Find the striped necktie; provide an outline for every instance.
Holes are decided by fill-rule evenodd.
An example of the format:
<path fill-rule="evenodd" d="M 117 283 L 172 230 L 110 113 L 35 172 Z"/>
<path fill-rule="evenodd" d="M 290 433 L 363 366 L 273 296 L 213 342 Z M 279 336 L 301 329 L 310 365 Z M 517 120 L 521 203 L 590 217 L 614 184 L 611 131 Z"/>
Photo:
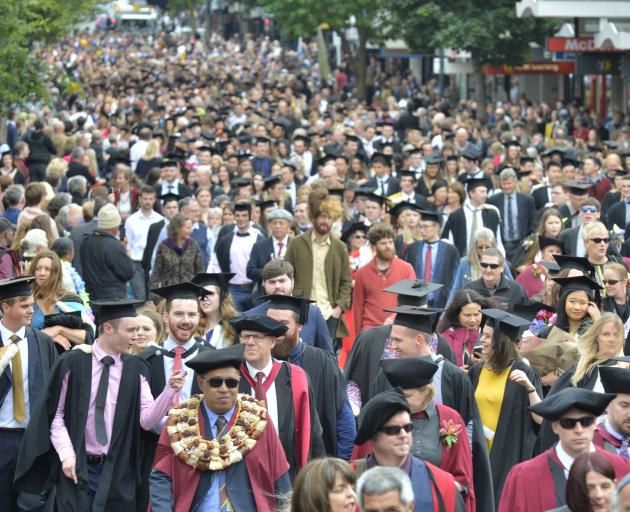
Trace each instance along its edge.
<path fill-rule="evenodd" d="M 226 472 L 222 471 L 217 474 L 219 479 L 219 487 L 220 509 L 221 512 L 234 512 L 234 509 L 231 503 L 227 494 L 225 475 Z M 220 437 L 224 431 L 227 424 L 227 419 L 223 416 L 219 416 L 216 421 L 215 424 L 217 435 L 216 433 L 216 438 Z"/>

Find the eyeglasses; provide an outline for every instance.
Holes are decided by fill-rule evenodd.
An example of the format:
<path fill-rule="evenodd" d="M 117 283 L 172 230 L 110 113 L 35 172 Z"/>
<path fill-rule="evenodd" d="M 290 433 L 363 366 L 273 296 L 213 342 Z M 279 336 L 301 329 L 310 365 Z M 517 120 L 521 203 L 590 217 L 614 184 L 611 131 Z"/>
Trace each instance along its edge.
<path fill-rule="evenodd" d="M 487 263 L 481 262 L 480 265 L 483 268 L 488 268 L 496 270 L 497 269 L 501 266 L 501 264 Z"/>
<path fill-rule="evenodd" d="M 597 211 L 597 207 L 593 206 L 583 206 L 582 205 L 581 210 L 583 213 L 596 213 Z"/>
<path fill-rule="evenodd" d="M 358 234 L 354 235 L 354 238 L 357 239 L 365 239 L 366 237 L 366 235 L 364 234 Z"/>
<path fill-rule="evenodd" d="M 592 426 L 595 422 L 596 418 L 593 416 L 585 416 L 578 418 L 562 418 L 558 421 L 561 427 L 566 430 L 571 430 L 575 428 L 578 422 L 584 428 Z"/>
<path fill-rule="evenodd" d="M 246 335 L 240 334 L 239 337 L 240 342 L 245 343 L 251 339 L 256 343 L 260 343 L 264 340 L 266 336 L 263 334 L 250 334 Z"/>
<path fill-rule="evenodd" d="M 394 436 L 399 434 L 403 429 L 407 433 L 412 432 L 413 428 L 413 423 L 407 423 L 409 424 L 401 425 L 385 426 L 381 428 L 381 432 L 389 436 Z"/>
<path fill-rule="evenodd" d="M 608 280 L 605 279 L 602 281 L 604 285 L 615 285 L 619 283 L 621 281 L 619 280 L 610 279 Z"/>
<path fill-rule="evenodd" d="M 214 377 L 206 380 L 210 387 L 215 388 L 219 388 L 225 383 L 226 387 L 230 389 L 234 389 L 234 388 L 238 387 L 240 381 L 238 379 L 230 378 L 225 378 L 225 379 L 218 377 Z"/>
<path fill-rule="evenodd" d="M 608 237 L 604 238 L 595 237 L 590 240 L 596 244 L 598 244 L 603 243 L 608 244 L 610 240 Z"/>

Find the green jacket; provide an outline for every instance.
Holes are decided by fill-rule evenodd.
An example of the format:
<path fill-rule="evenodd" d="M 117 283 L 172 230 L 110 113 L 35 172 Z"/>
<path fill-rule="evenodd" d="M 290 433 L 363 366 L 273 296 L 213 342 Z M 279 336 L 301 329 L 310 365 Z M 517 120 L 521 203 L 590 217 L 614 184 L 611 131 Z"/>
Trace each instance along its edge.
<path fill-rule="evenodd" d="M 346 246 L 339 240 L 331 236 L 331 244 L 324 263 L 326 271 L 326 283 L 329 301 L 333 307 L 338 306 L 344 311 L 348 310 L 351 304 L 352 280 L 349 264 L 349 258 Z M 284 259 L 293 265 L 295 272 L 293 295 L 312 298 L 313 256 L 311 236 L 312 230 L 292 239 L 289 243 Z M 337 337 L 344 337 L 350 334 L 341 316 L 337 333 Z"/>

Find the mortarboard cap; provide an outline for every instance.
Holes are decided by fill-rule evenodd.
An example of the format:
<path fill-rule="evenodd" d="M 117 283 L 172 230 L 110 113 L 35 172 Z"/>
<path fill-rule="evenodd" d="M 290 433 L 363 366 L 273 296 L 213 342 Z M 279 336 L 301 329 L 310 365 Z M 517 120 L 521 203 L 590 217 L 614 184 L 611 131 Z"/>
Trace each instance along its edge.
<path fill-rule="evenodd" d="M 336 160 L 337 156 L 336 154 L 328 153 L 326 153 L 316 161 L 318 166 L 323 167 L 326 163 L 330 162 L 334 162 Z"/>
<path fill-rule="evenodd" d="M 617 394 L 630 394 L 630 369 L 628 368 L 609 366 L 599 366 L 598 369 L 599 375 L 604 389 L 606 393 Z"/>
<path fill-rule="evenodd" d="M 375 152 L 372 156 L 371 160 L 372 164 L 379 162 L 387 166 L 391 166 L 391 155 L 386 155 L 380 152 Z"/>
<path fill-rule="evenodd" d="M 259 207 L 261 211 L 263 211 L 269 208 L 272 208 L 277 207 L 277 202 L 274 200 L 263 200 L 259 201 L 256 201 L 256 206 L 258 206 Z"/>
<path fill-rule="evenodd" d="M 235 273 L 197 273 L 191 280 L 191 282 L 201 287 L 204 287 L 212 285 L 216 286 L 225 291 L 227 290 L 229 281 L 235 276 Z"/>
<path fill-rule="evenodd" d="M 564 150 L 555 146 L 544 151 L 543 156 L 548 157 L 550 157 L 556 155 L 560 155 L 560 156 L 564 154 Z"/>
<path fill-rule="evenodd" d="M 400 178 L 405 177 L 409 177 L 413 179 L 413 180 L 417 180 L 416 176 L 416 172 L 412 170 L 402 170 L 397 173 Z"/>
<path fill-rule="evenodd" d="M 509 140 L 503 144 L 506 149 L 507 149 L 510 147 L 521 147 L 521 143 L 519 141 L 515 140 Z"/>
<path fill-rule="evenodd" d="M 560 272 L 561 268 L 556 262 L 541 261 L 542 265 L 551 273 L 556 273 Z"/>
<path fill-rule="evenodd" d="M 540 250 L 550 246 L 556 246 L 560 248 L 563 254 L 565 251 L 564 244 L 561 240 L 543 235 L 539 235 L 539 244 Z"/>
<path fill-rule="evenodd" d="M 432 334 L 434 325 L 434 318 L 441 312 L 445 310 L 441 308 L 427 308 L 411 306 L 400 306 L 400 307 L 385 309 L 385 311 L 397 313 L 393 322 L 394 325 L 399 325 Z"/>
<path fill-rule="evenodd" d="M 483 309 L 481 311 L 485 321 L 491 320 L 493 328 L 504 334 L 514 342 L 518 342 L 519 341 L 524 330 L 529 327 L 531 322 L 519 316 L 512 314 L 500 309 L 493 309 Z"/>
<path fill-rule="evenodd" d="M 460 153 L 461 154 L 459 155 L 465 159 L 473 161 L 477 161 L 480 159 L 480 155 L 477 149 L 469 145 Z"/>
<path fill-rule="evenodd" d="M 281 177 L 278 175 L 275 175 L 264 178 L 264 183 L 263 190 L 267 190 L 277 184 L 281 182 Z"/>
<path fill-rule="evenodd" d="M 308 145 L 310 143 L 310 139 L 307 136 L 300 134 L 296 135 L 295 135 L 292 140 L 295 142 L 296 141 L 301 141 Z"/>
<path fill-rule="evenodd" d="M 399 216 L 403 211 L 410 210 L 415 211 L 419 213 L 422 211 L 422 207 L 414 203 L 407 201 L 401 201 L 394 206 L 390 208 L 390 214 L 395 218 Z"/>
<path fill-rule="evenodd" d="M 179 201 L 179 199 L 180 199 L 178 195 L 171 192 L 168 192 L 160 196 L 160 200 L 163 204 L 170 201 Z"/>
<path fill-rule="evenodd" d="M 574 276 L 576 277 L 553 278 L 553 281 L 563 287 L 563 291 L 567 292 L 570 291 L 583 291 L 590 293 L 601 290 L 602 288 L 598 283 L 586 276 Z"/>
<path fill-rule="evenodd" d="M 574 180 L 566 180 L 562 183 L 569 188 L 569 192 L 574 195 L 582 196 L 587 195 L 588 191 L 592 184 L 584 181 Z"/>
<path fill-rule="evenodd" d="M 561 163 L 562 167 L 568 166 L 572 166 L 577 167 L 580 165 L 575 159 L 567 157 L 563 157 L 565 158 L 562 158 Z"/>
<path fill-rule="evenodd" d="M 348 243 L 350 238 L 357 232 L 361 231 L 365 233 L 370 229 L 362 222 L 354 222 L 347 226 L 345 230 L 342 233 L 341 238 L 341 242 Z"/>
<path fill-rule="evenodd" d="M 120 299 L 122 300 L 108 301 L 92 301 L 91 304 L 94 307 L 97 325 L 101 325 L 105 322 L 121 318 L 134 317 L 138 315 L 135 307 L 145 303 L 134 299 Z"/>
<path fill-rule="evenodd" d="M 360 445 L 372 439 L 393 416 L 400 412 L 406 412 L 410 413 L 410 408 L 400 388 L 396 388 L 379 393 L 365 404 L 358 417 L 358 429 L 355 444 Z"/>
<path fill-rule="evenodd" d="M 205 289 L 193 282 L 184 282 L 180 283 L 153 289 L 150 291 L 163 298 L 164 298 L 169 302 L 175 299 L 192 299 L 197 300 L 197 298 L 205 293 Z"/>
<path fill-rule="evenodd" d="M 541 310 L 545 310 L 551 312 L 555 312 L 555 308 L 536 301 L 532 301 L 524 304 L 514 304 L 512 307 L 512 312 L 516 315 L 530 322 L 534 320 L 537 314 Z"/>
<path fill-rule="evenodd" d="M 590 263 L 586 257 L 582 257 L 563 255 L 554 255 L 554 258 L 558 264 L 561 269 L 573 269 L 577 270 L 581 272 L 587 276 L 593 276 L 595 272 L 595 267 Z"/>
<path fill-rule="evenodd" d="M 237 188 L 241 188 L 253 185 L 252 180 L 248 178 L 238 177 L 230 181 L 231 186 L 233 186 Z"/>
<path fill-rule="evenodd" d="M 427 165 L 441 165 L 443 161 L 442 157 L 439 155 L 433 154 L 429 154 L 425 159 L 426 166 Z"/>
<path fill-rule="evenodd" d="M 364 196 L 366 200 L 376 202 L 382 207 L 386 200 L 386 197 L 377 194 L 373 192 L 369 192 L 363 195 Z"/>
<path fill-rule="evenodd" d="M 442 214 L 436 211 L 423 210 L 419 213 L 421 214 L 421 219 L 425 221 L 435 222 L 441 225 L 441 220 Z"/>
<path fill-rule="evenodd" d="M 304 324 L 308 319 L 309 304 L 316 302 L 315 301 L 301 297 L 289 295 L 272 294 L 261 297 L 262 300 L 268 300 L 270 303 L 268 308 L 293 311 L 299 315 L 299 323 Z"/>
<path fill-rule="evenodd" d="M 247 202 L 238 202 L 234 204 L 234 211 L 246 211 L 251 213 L 252 207 L 251 203 Z"/>
<path fill-rule="evenodd" d="M 256 140 L 256 143 L 271 143 L 271 139 L 269 137 L 265 136 L 257 136 L 255 140 Z"/>
<path fill-rule="evenodd" d="M 243 360 L 243 345 L 236 344 L 228 347 L 216 350 L 206 350 L 201 352 L 196 356 L 185 363 L 190 368 L 199 375 L 203 375 L 209 371 L 221 368 L 232 367 L 238 370 Z"/>
<path fill-rule="evenodd" d="M 35 280 L 35 276 L 26 276 L 17 278 L 0 280 L 0 299 L 8 299 L 18 297 L 26 297 L 32 295 L 31 283 Z"/>
<path fill-rule="evenodd" d="M 488 181 L 484 178 L 469 178 L 465 183 L 466 188 L 467 192 L 469 192 L 474 189 L 482 186 L 488 188 Z"/>
<path fill-rule="evenodd" d="M 375 189 L 374 188 L 366 187 L 358 187 L 354 189 L 355 195 L 355 197 L 360 197 L 367 198 L 369 194 L 373 193 Z"/>
<path fill-rule="evenodd" d="M 548 420 L 552 421 L 560 419 L 564 414 L 573 409 L 575 409 L 589 413 L 595 416 L 599 416 L 603 413 L 610 402 L 614 399 L 615 395 L 611 394 L 598 393 L 587 389 L 574 387 L 569 387 L 547 397 L 539 403 L 529 407 L 530 411 Z"/>
<path fill-rule="evenodd" d="M 440 289 L 445 285 L 436 283 L 428 283 L 422 280 L 404 279 L 382 290 L 385 292 L 398 294 L 398 299 L 397 303 L 398 307 L 403 306 L 408 306 L 419 307 L 427 303 L 430 294 L 435 291 Z"/>
<path fill-rule="evenodd" d="M 344 188 L 328 188 L 328 194 L 331 196 L 337 197 L 343 199 L 344 193 Z"/>
<path fill-rule="evenodd" d="M 434 375 L 438 369 L 438 365 L 432 362 L 430 359 L 421 357 L 409 357 L 411 358 L 391 359 L 382 360 L 381 367 L 390 384 L 395 387 L 399 387 L 403 389 L 414 389 L 419 388 L 431 383 Z"/>
<path fill-rule="evenodd" d="M 233 317 L 228 320 L 235 330 L 240 333 L 244 330 L 249 330 L 272 336 L 282 336 L 287 332 L 288 328 L 287 326 L 265 315 L 251 315 L 244 314 Z"/>
<path fill-rule="evenodd" d="M 174 155 L 170 154 L 172 155 L 167 155 L 161 160 L 160 164 L 160 168 L 176 167 L 179 163 L 179 159 Z"/>

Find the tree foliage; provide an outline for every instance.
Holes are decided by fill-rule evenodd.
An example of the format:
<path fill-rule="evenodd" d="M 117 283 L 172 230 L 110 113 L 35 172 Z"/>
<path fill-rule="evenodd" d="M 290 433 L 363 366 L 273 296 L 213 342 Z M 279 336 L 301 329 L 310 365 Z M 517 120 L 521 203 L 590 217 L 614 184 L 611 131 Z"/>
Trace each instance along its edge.
<path fill-rule="evenodd" d="M 42 84 L 42 69 L 35 52 L 38 43 L 51 43 L 71 30 L 82 17 L 93 10 L 96 0 L 11 0 L 3 3 L 2 15 L 0 17 L 0 112 L 4 112 L 26 101 L 32 96 L 45 97 L 45 90 Z"/>

